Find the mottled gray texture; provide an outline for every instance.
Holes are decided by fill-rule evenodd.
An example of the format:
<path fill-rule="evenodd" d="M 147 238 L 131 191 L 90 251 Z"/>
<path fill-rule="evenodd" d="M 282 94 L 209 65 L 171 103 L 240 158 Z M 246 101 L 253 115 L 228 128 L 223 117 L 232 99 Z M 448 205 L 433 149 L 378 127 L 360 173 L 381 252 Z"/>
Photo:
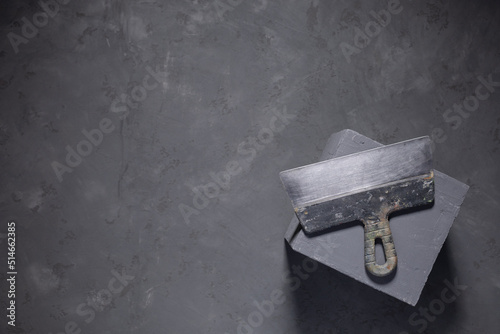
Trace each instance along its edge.
<path fill-rule="evenodd" d="M 455 219 L 469 187 L 439 171 L 435 171 L 435 198 L 434 205 L 430 208 L 426 208 L 400 214 L 390 219 L 390 225 L 398 257 L 398 263 L 396 272 L 385 278 L 374 278 L 366 272 L 364 264 L 364 247 L 363 228 L 361 223 L 347 227 L 339 226 L 333 231 L 312 237 L 306 235 L 300 227 L 298 220 L 294 215 L 287 231 L 295 231 L 285 235 L 286 239 L 294 250 L 314 259 L 376 289 L 401 300 L 411 305 L 416 305 L 428 276 Z M 323 160 L 335 158 L 369 149 L 380 144 L 352 130 L 344 130 L 331 136 L 322 154 Z M 383 262 L 383 251 L 381 246 L 376 248 L 376 255 L 378 260 Z M 327 254 L 318 254 L 318 248 L 330 246 L 332 251 Z"/>
<path fill-rule="evenodd" d="M 387 9 L 387 2 L 363 0 L 317 1 L 245 0 L 218 17 L 214 0 L 106 0 L 70 1 L 15 54 L 6 36 L 11 32 L 20 34 L 23 21 L 41 10 L 36 1 L 2 1 L 0 13 L 0 189 L 0 249 L 5 249 L 5 221 L 15 219 L 18 225 L 18 333 L 59 333 L 72 320 L 86 333 L 237 333 L 239 324 L 257 310 L 254 301 L 268 301 L 276 288 L 287 298 L 253 333 L 292 334 L 329 333 L 396 333 L 421 329 L 409 323 L 409 317 L 441 295 L 446 279 L 470 286 L 425 329 L 430 333 L 499 333 L 500 267 L 500 186 L 500 86 L 479 93 L 490 94 L 475 111 L 460 114 L 452 105 L 475 93 L 481 77 L 500 82 L 500 3 L 496 1 L 403 0 L 401 12 L 348 63 L 339 46 L 343 42 L 352 44 L 356 27 L 364 28 L 372 19 L 369 12 Z M 471 186 L 470 190 L 415 308 L 322 265 L 297 286 L 289 283 L 288 271 L 305 259 L 294 252 L 287 253 L 283 238 L 292 210 L 278 176 L 280 171 L 317 161 L 330 135 L 348 127 L 385 145 L 425 135 L 433 135 L 435 168 Z M 59 182 L 50 164 L 54 161 L 64 162 L 67 144 L 74 149 L 85 137 L 81 130 L 97 129 L 104 117 L 110 119 L 115 127 L 89 155 Z M 185 223 L 178 205 L 194 206 L 192 188 L 213 182 L 210 172 L 223 172 L 234 159 L 243 169 L 231 176 L 228 187 Z M 150 74 L 147 67 L 158 70 L 159 83 L 135 109 L 111 111 L 114 99 L 130 95 Z M 113 270 L 135 277 L 107 306 L 104 291 L 113 279 Z M 95 305 L 95 319 L 79 315 L 76 310 L 81 303 Z M 285 106 L 289 117 L 275 124 L 276 111 L 282 119 Z M 276 131 L 271 141 L 268 130 L 274 123 Z M 5 284 L 0 282 L 3 309 Z M 253 142 L 260 135 L 267 144 Z M 5 270 L 1 267 L 0 281 L 4 282 Z M 7 253 L 1 250 L 0 264 Z"/>

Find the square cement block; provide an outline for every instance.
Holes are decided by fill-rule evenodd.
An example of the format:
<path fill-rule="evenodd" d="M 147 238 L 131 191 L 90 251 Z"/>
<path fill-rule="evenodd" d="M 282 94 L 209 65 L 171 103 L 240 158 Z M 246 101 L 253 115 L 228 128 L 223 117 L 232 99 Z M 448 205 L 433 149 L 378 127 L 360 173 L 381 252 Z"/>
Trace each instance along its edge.
<path fill-rule="evenodd" d="M 311 237 L 305 235 L 297 218 L 293 217 L 285 236 L 292 249 L 361 282 L 411 305 L 416 305 L 430 272 L 443 244 L 456 217 L 469 187 L 465 184 L 442 173 L 435 170 L 435 201 L 432 207 L 413 211 L 391 217 L 390 224 L 398 257 L 398 263 L 396 272 L 385 278 L 375 278 L 366 272 L 364 264 L 364 231 L 361 223 L 347 224 L 327 233 Z M 383 145 L 352 130 L 343 130 L 331 136 L 324 150 L 320 160 L 325 160 L 381 146 Z M 377 259 L 384 263 L 382 246 L 377 245 Z"/>

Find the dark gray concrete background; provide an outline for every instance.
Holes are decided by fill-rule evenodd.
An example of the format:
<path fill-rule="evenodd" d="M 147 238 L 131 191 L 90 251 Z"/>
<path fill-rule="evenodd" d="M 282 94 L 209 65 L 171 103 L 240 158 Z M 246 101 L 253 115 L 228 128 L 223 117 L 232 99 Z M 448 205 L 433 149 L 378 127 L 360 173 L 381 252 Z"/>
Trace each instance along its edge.
<path fill-rule="evenodd" d="M 7 221 L 16 221 L 16 327 L 8 329 L 13 333 L 405 333 L 499 333 L 500 263 L 499 227 L 500 97 L 500 1 L 402 1 L 398 7 L 383 1 L 282 1 L 260 0 L 151 1 L 62 1 L 46 20 L 37 1 L 1 2 L 0 77 L 1 220 L 0 247 L 1 310 L 7 306 Z M 417 305 L 412 307 L 324 266 L 317 266 L 287 248 L 283 238 L 293 210 L 278 177 L 279 171 L 317 161 L 330 134 L 348 127 L 385 145 L 425 134 L 433 136 L 435 168 L 471 186 Z M 74 155 L 60 182 L 52 166 L 66 165 L 67 147 L 87 154 L 80 160 Z M 393 13 L 386 27 L 376 26 L 372 12 L 389 8 Z M 214 174 L 231 179 L 220 187 L 212 181 Z M 87 144 L 83 129 L 94 134 L 94 144 Z M 366 27 L 372 36 L 369 41 L 360 36 Z M 347 60 L 340 47 L 353 53 Z M 129 97 L 128 105 L 118 100 Z"/>

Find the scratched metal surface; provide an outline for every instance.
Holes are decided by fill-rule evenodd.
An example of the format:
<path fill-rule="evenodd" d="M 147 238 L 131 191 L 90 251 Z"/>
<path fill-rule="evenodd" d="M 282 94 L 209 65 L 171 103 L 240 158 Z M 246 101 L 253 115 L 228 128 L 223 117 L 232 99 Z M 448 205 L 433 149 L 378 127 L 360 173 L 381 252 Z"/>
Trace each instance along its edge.
<path fill-rule="evenodd" d="M 351 155 L 299 167 L 281 172 L 280 177 L 294 207 L 304 207 L 353 193 L 364 191 L 375 188 L 384 184 L 430 173 L 432 169 L 432 158 L 429 138 L 425 137 L 406 141 L 371 150 L 363 154 L 355 153 Z"/>
<path fill-rule="evenodd" d="M 401 0 L 401 4 L 369 1 L 287 1 L 253 0 L 61 1 L 57 8 L 51 4 L 46 18 L 38 1 L 2 2 L 0 13 L 0 101 L 1 197 L 0 264 L 7 260 L 7 220 L 16 221 L 17 315 L 15 333 L 356 333 L 412 332 L 445 333 L 494 333 L 499 331 L 500 263 L 499 228 L 500 96 L 500 3 L 496 1 Z M 415 309 L 323 266 L 316 267 L 304 258 L 287 252 L 283 238 L 292 212 L 278 175 L 280 171 L 316 162 L 330 134 L 349 127 L 385 145 L 430 134 L 434 144 L 434 168 L 472 186 Z M 6 310 L 6 268 L 0 265 L 1 309 Z M 448 281 L 461 286 L 450 289 Z M 1 326 L 7 326 L 4 313 Z"/>

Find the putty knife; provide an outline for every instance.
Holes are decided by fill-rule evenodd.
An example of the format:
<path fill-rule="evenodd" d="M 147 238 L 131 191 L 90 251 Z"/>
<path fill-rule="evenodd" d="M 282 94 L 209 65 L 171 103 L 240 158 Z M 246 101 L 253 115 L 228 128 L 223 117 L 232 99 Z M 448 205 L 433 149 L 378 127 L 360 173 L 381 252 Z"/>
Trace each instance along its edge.
<path fill-rule="evenodd" d="M 365 265 L 367 271 L 376 276 L 386 276 L 394 270 L 397 264 L 397 257 L 388 219 L 389 214 L 395 211 L 430 203 L 434 201 L 434 176 L 432 168 L 432 159 L 430 138 L 426 136 L 308 165 L 281 172 L 280 177 L 302 227 L 307 234 L 315 234 L 337 225 L 358 220 L 364 223 Z M 381 265 L 375 262 L 375 239 L 381 239 L 386 262 Z"/>

